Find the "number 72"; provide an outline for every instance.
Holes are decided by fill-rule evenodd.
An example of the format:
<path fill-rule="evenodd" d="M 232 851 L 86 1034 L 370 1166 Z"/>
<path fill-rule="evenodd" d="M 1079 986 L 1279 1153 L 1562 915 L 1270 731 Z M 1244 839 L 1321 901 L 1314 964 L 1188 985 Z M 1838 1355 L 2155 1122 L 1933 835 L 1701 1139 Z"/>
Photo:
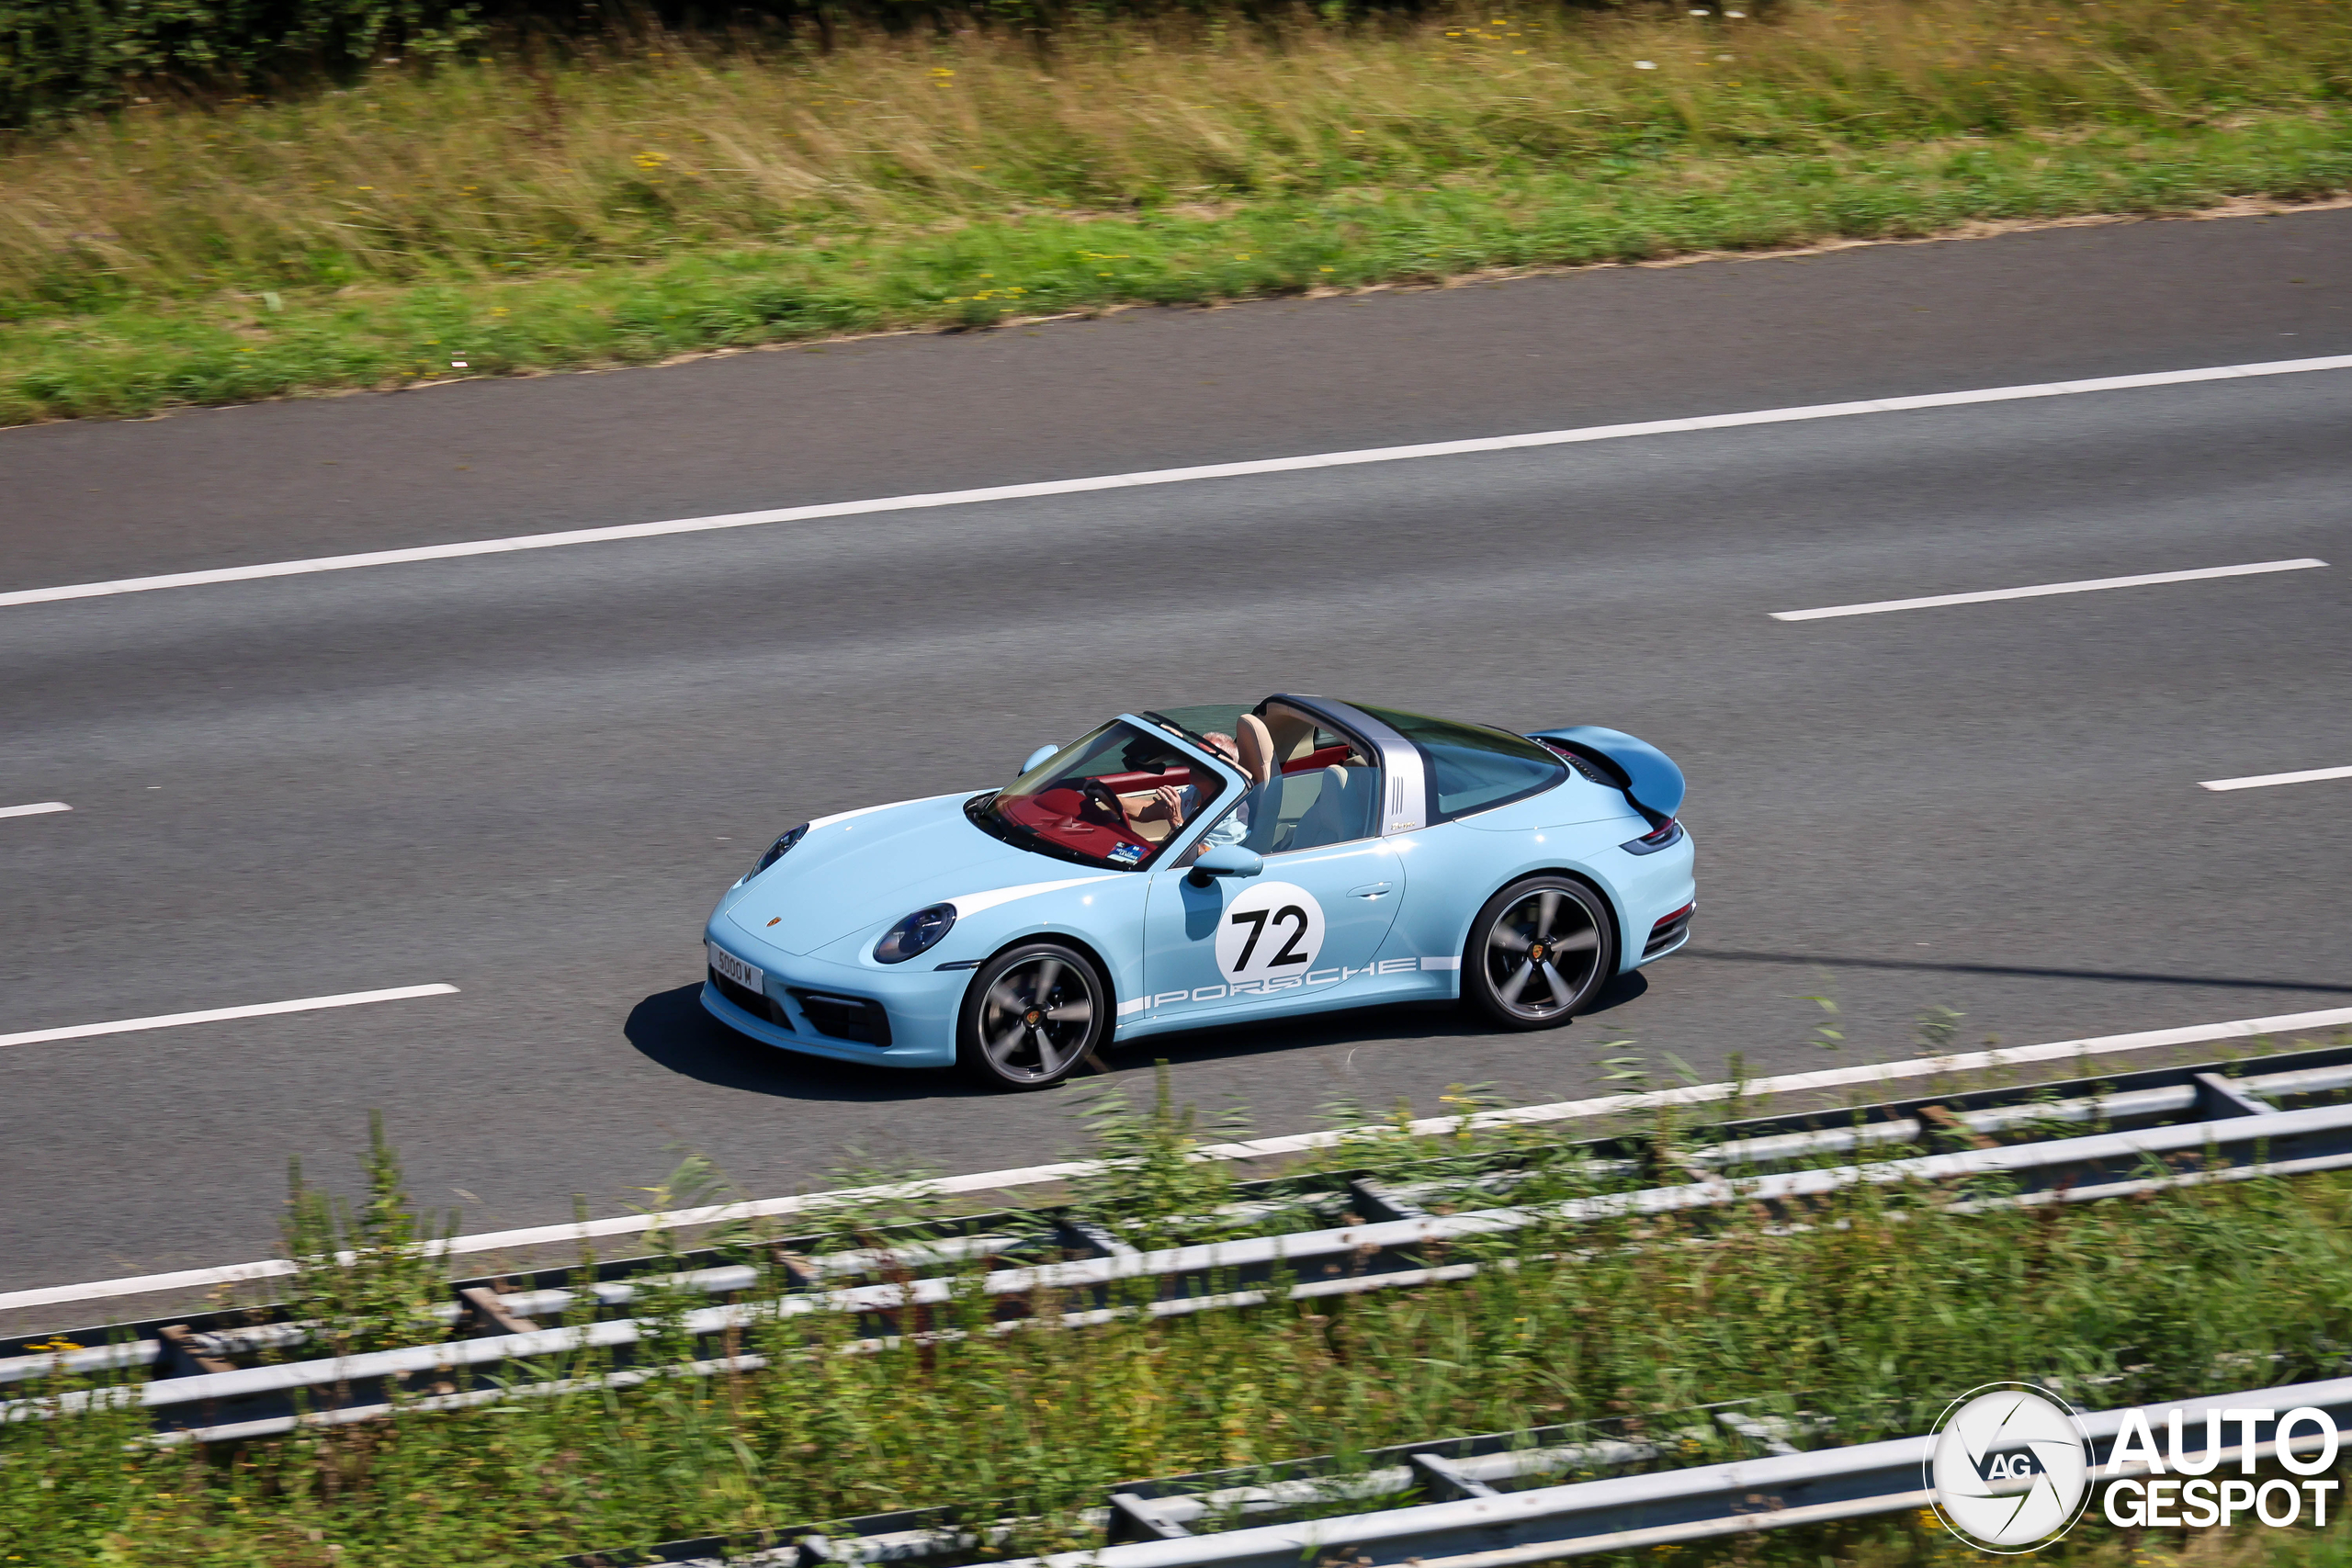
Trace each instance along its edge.
<path fill-rule="evenodd" d="M 1289 938 L 1278 953 L 1268 960 L 1266 968 L 1306 963 L 1308 955 L 1296 950 L 1308 927 L 1308 919 L 1304 909 L 1295 905 L 1285 905 L 1271 916 L 1271 922 L 1278 927 L 1286 920 L 1295 922 Z M 1265 910 L 1240 910 L 1233 913 L 1229 919 L 1235 925 L 1249 924 L 1250 931 L 1235 967 L 1237 971 L 1246 971 L 1269 921 L 1269 916 Z"/>

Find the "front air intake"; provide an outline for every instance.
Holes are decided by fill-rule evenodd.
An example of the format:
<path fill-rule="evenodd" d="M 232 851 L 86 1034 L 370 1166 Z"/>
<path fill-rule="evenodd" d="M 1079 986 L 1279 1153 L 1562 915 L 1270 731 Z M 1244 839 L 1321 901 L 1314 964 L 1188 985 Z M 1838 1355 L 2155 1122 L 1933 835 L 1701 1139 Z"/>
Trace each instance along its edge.
<path fill-rule="evenodd" d="M 878 1046 L 888 1046 L 892 1041 L 888 1015 L 881 1004 L 872 999 L 794 988 L 790 993 L 813 1028 L 828 1036 Z"/>
<path fill-rule="evenodd" d="M 712 969 L 707 972 L 710 982 L 724 998 L 755 1017 L 766 1020 L 785 1031 L 797 1032 L 781 1005 L 763 994 L 751 989 Z"/>

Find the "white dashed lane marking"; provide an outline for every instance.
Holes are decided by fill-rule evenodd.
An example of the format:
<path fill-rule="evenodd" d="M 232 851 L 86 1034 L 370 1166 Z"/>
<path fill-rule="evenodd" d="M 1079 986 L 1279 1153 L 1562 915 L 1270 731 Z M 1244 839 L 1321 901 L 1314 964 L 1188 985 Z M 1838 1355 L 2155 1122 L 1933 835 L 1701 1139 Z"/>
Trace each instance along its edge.
<path fill-rule="evenodd" d="M 2352 779 L 2352 766 L 2343 766 L 2203 782 L 2201 787 L 2210 791 L 2222 792 L 2329 780 Z"/>
<path fill-rule="evenodd" d="M 459 987 L 444 982 L 424 985 L 326 996 L 40 1030 L 0 1035 L 0 1047 L 43 1043 L 228 1021 L 348 1007 L 456 993 Z"/>
<path fill-rule="evenodd" d="M 1772 618 L 1784 621 L 1803 621 L 2174 583 L 2317 569 L 2329 565 L 2320 558 L 2301 558 L 2118 577 L 1772 613 Z"/>

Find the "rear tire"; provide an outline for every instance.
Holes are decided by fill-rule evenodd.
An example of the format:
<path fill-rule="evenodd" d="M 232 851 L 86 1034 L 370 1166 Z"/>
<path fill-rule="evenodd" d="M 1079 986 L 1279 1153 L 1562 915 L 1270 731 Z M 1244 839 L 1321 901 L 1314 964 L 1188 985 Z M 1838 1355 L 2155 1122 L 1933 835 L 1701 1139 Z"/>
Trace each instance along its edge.
<path fill-rule="evenodd" d="M 1108 1039 L 1113 1012 L 1109 985 L 1092 961 L 1067 944 L 1043 940 L 1021 944 L 992 958 L 978 971 L 958 1015 L 957 1064 L 967 1076 L 991 1089 L 1012 1091 L 1044 1089 L 1065 1079 Z"/>
<path fill-rule="evenodd" d="M 1545 874 L 1525 878 L 1502 889 L 1486 903 L 1473 922 L 1462 963 L 1462 995 L 1495 1023 L 1516 1032 L 1558 1027 L 1587 1008 L 1615 972 L 1617 949 L 1611 915 L 1601 896 L 1589 885 L 1564 875 Z"/>

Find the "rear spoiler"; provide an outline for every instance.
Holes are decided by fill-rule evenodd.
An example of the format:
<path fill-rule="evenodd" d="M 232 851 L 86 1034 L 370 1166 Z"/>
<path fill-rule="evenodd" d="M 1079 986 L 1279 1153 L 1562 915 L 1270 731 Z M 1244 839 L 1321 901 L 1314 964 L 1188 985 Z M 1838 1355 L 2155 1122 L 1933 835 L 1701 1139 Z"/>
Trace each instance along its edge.
<path fill-rule="evenodd" d="M 1531 732 L 1528 738 L 1558 745 L 1590 762 L 1657 827 L 1677 817 L 1684 802 L 1686 784 L 1682 771 L 1660 750 L 1632 735 L 1598 726 L 1578 726 Z"/>

